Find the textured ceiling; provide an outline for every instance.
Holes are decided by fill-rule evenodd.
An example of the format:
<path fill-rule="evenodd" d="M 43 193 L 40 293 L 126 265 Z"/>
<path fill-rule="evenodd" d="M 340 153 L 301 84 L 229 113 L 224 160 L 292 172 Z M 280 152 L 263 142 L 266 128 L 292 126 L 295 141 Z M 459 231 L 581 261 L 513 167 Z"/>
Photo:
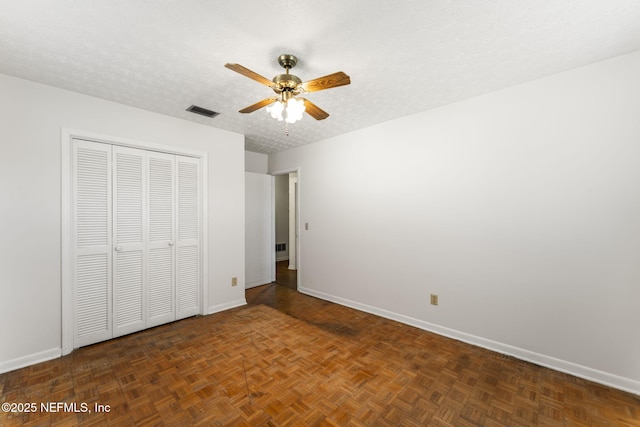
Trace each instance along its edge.
<path fill-rule="evenodd" d="M 295 0 L 0 0 L 0 72 L 246 135 L 246 149 L 264 153 L 277 152 L 548 75 L 640 49 L 640 0 L 443 0 L 367 1 L 321 0 L 306 2 Z M 316 121 L 309 116 L 289 127 L 289 136 L 285 135 L 284 123 L 271 119 L 263 109 L 247 115 L 236 111 L 274 94 L 270 89 L 223 67 L 226 62 L 238 63 L 270 79 L 283 71 L 275 60 L 282 52 L 297 55 L 300 63 L 291 71 L 305 81 L 341 70 L 351 76 L 352 85 L 308 94 L 307 98 L 332 115 L 326 120 Z M 213 119 L 197 116 L 184 110 L 193 104 L 222 113 Z"/>

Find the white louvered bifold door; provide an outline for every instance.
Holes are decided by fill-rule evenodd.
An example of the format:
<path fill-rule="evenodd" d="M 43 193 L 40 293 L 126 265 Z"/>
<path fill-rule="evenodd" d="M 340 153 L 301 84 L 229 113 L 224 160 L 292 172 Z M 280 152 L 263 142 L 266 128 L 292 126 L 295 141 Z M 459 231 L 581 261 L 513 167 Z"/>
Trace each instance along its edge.
<path fill-rule="evenodd" d="M 73 225 L 72 230 L 73 258 L 72 275 L 74 302 L 74 347 L 84 346 L 111 338 L 112 334 L 111 268 L 112 256 L 112 232 L 111 201 L 112 182 L 111 165 L 111 146 L 103 144 L 74 139 L 72 147 L 72 199 Z"/>
<path fill-rule="evenodd" d="M 113 219 L 114 239 L 113 299 L 113 336 L 115 337 L 140 330 L 145 327 L 146 309 L 144 302 L 145 267 L 146 259 L 144 240 L 146 232 L 146 196 L 145 150 L 113 146 Z"/>
<path fill-rule="evenodd" d="M 148 286 L 147 290 L 148 302 L 148 310 L 147 327 L 155 326 L 172 321 L 176 319 L 175 302 L 175 161 L 175 155 L 152 152 L 147 152 L 148 197 L 148 213 L 149 221 L 147 242 L 148 254 Z"/>
<path fill-rule="evenodd" d="M 200 313 L 201 283 L 201 213 L 200 160 L 194 158 L 74 139 L 72 157 L 73 266 L 74 330 L 74 348 L 102 341 Z"/>
<path fill-rule="evenodd" d="M 176 156 L 177 180 L 177 207 L 176 274 L 176 318 L 180 319 L 200 313 L 200 226 L 200 179 L 199 160 L 194 158 L 180 156 Z"/>

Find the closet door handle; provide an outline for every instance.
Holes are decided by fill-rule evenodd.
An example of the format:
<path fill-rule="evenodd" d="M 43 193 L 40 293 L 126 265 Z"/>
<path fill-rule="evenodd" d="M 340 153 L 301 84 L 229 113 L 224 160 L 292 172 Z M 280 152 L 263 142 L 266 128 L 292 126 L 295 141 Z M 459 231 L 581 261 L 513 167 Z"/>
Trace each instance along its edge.
<path fill-rule="evenodd" d="M 116 252 L 121 252 L 123 248 L 121 247 L 123 246 L 117 246 L 114 248 Z"/>
<path fill-rule="evenodd" d="M 172 242 L 168 242 L 168 246 L 170 246 L 170 247 L 174 245 L 174 243 Z"/>

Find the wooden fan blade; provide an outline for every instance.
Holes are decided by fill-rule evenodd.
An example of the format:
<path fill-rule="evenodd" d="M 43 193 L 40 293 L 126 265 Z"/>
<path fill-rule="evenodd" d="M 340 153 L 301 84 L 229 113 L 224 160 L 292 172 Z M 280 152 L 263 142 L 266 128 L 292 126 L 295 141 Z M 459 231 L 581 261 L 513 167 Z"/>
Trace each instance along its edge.
<path fill-rule="evenodd" d="M 350 84 L 350 77 L 343 72 L 337 72 L 329 75 L 304 82 L 300 85 L 301 89 L 306 92 L 313 92 L 332 88 Z"/>
<path fill-rule="evenodd" d="M 238 111 L 241 113 L 250 113 L 257 110 L 261 108 L 269 105 L 273 103 L 278 100 L 278 97 L 273 97 L 271 98 L 265 99 L 260 101 L 241 110 Z"/>
<path fill-rule="evenodd" d="M 269 87 L 274 87 L 274 82 L 246 68 L 238 64 L 234 64 L 226 63 L 225 67 L 242 75 L 252 79 L 260 83 Z"/>
<path fill-rule="evenodd" d="M 322 120 L 328 118 L 329 114 L 310 101 L 304 98 L 299 98 L 303 100 L 305 107 L 305 112 L 317 120 Z"/>

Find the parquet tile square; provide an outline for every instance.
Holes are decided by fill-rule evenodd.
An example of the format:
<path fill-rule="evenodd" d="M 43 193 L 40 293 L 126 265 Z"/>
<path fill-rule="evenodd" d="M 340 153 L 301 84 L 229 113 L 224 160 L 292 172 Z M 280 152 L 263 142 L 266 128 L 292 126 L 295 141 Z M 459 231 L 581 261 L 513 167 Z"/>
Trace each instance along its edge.
<path fill-rule="evenodd" d="M 161 426 L 407 426 L 466 427 L 490 426 L 640 426 L 640 397 L 609 388 L 364 313 L 299 294 L 293 290 L 272 284 L 247 291 L 248 306 L 209 316 L 192 318 L 77 350 L 68 356 L 0 375 L 1 402 L 84 402 L 110 405 L 110 412 L 75 413 L 69 412 L 0 413 L 0 425 L 49 426 L 138 425 Z"/>

